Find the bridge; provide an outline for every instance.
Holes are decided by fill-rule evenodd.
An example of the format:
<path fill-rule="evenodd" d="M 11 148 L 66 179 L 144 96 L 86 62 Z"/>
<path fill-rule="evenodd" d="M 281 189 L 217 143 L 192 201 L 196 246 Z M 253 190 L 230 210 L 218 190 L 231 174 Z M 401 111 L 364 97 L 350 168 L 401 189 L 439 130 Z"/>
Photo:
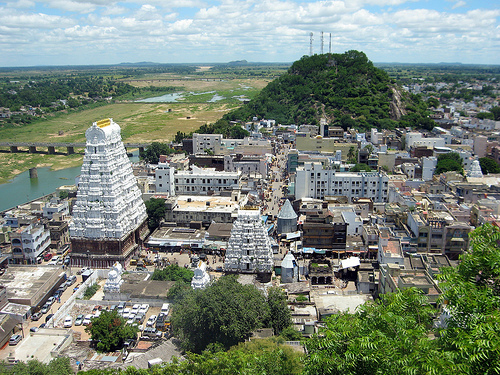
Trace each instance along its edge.
<path fill-rule="evenodd" d="M 11 153 L 26 152 L 19 149 L 22 148 L 27 148 L 29 153 L 34 153 L 41 152 L 37 149 L 42 148 L 46 148 L 48 154 L 56 154 L 56 148 L 66 148 L 66 154 L 75 154 L 75 148 L 85 148 L 87 143 L 82 143 L 74 142 L 76 143 L 58 142 L 51 143 L 37 142 L 0 142 L 0 147 L 8 147 Z M 150 146 L 150 143 L 124 143 L 125 149 L 138 148 L 141 153 L 146 148 Z"/>

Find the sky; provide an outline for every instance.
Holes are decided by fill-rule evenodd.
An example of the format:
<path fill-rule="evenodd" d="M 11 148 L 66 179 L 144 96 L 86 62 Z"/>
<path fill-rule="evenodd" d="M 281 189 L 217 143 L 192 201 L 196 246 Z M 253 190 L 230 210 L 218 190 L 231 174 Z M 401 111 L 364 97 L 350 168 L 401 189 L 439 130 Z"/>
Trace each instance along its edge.
<path fill-rule="evenodd" d="M 323 32 L 323 52 L 342 53 L 349 50 L 363 51 L 372 62 L 440 63 L 500 64 L 500 5 L 498 0 L 343 0 L 326 1 L 306 0 L 127 0 L 123 1 L 103 0 L 54 0 L 38 1 L 26 0 L 0 1 L 0 66 L 79 65 L 116 64 L 124 62 L 195 63 L 205 64 L 244 60 L 251 62 L 292 62 L 310 53 L 310 34 L 313 33 L 312 53 L 321 53 L 321 32 Z"/>

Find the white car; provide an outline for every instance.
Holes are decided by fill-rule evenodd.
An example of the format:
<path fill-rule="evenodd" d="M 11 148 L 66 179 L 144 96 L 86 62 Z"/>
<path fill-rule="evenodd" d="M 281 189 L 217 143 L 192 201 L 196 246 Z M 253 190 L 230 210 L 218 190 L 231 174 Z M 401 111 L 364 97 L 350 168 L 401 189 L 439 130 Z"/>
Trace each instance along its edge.
<path fill-rule="evenodd" d="M 69 316 L 67 316 L 64 321 L 64 328 L 71 328 L 72 326 L 72 318 Z"/>
<path fill-rule="evenodd" d="M 93 314 L 89 314 L 85 315 L 85 317 L 83 321 L 83 325 L 86 326 L 90 324 L 91 323 L 92 315 Z"/>
<path fill-rule="evenodd" d="M 136 314 L 138 313 L 141 305 L 139 304 L 134 304 L 132 308 L 131 313 Z"/>
<path fill-rule="evenodd" d="M 101 311 L 99 310 L 97 310 L 93 315 L 92 317 L 95 318 L 99 317 L 101 315 Z"/>
<path fill-rule="evenodd" d="M 125 308 L 123 311 L 122 316 L 123 318 L 128 319 L 130 314 L 131 310 L 130 308 Z"/>
<path fill-rule="evenodd" d="M 145 314 L 146 314 L 149 309 L 149 304 L 142 304 L 140 307 L 139 312 Z"/>
<path fill-rule="evenodd" d="M 148 320 L 146 325 L 148 326 L 146 327 L 150 327 L 154 326 L 155 322 L 156 322 L 157 316 L 155 315 L 151 315 Z"/>
<path fill-rule="evenodd" d="M 130 325 L 134 324 L 135 320 L 135 316 L 133 317 L 128 319 L 126 323 L 129 325 Z"/>

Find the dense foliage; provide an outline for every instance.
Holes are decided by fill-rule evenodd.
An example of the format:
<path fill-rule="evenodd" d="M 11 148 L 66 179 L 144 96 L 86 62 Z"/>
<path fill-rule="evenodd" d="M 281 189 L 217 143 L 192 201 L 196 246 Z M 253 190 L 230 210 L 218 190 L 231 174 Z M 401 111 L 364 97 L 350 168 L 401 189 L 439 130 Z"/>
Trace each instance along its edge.
<path fill-rule="evenodd" d="M 496 174 L 500 173 L 500 166 L 491 158 L 485 157 L 479 159 L 480 164 L 482 172 L 484 175 L 489 174 Z"/>
<path fill-rule="evenodd" d="M 172 264 L 162 269 L 155 269 L 155 270 L 151 278 L 152 280 L 171 281 L 181 281 L 185 283 L 190 283 L 195 273 L 191 269 L 183 268 L 185 267 L 180 267 L 176 264 Z"/>
<path fill-rule="evenodd" d="M 450 171 L 455 171 L 459 173 L 464 173 L 463 167 L 462 160 L 459 154 L 454 152 L 443 154 L 438 156 L 437 163 L 434 174 L 439 174 Z"/>
<path fill-rule="evenodd" d="M 178 303 L 173 308 L 172 323 L 175 335 L 181 340 L 183 348 L 193 352 L 200 353 L 208 347 L 221 346 L 227 349 L 247 339 L 255 329 L 263 327 L 272 327 L 279 331 L 290 324 L 290 316 L 281 310 L 288 310 L 283 300 L 283 295 L 274 291 L 268 301 L 263 293 L 252 285 L 243 285 L 238 282 L 236 276 L 230 275 L 222 277 L 203 290 L 194 290 L 189 293 Z"/>
<path fill-rule="evenodd" d="M 34 359 L 26 362 L 18 362 L 17 364 L 10 366 L 3 362 L 0 363 L 0 374 L 9 375 L 72 375 L 74 372 L 70 364 L 69 358 L 65 357 L 53 358 L 48 364 L 46 364 Z"/>
<path fill-rule="evenodd" d="M 129 367 L 124 371 L 119 369 L 97 370 L 91 370 L 78 374 L 93 375 L 116 375 L 120 374 L 133 375 L 146 375 L 150 374 L 165 375 L 197 375 L 232 375 L 236 374 L 257 375 L 290 375 L 302 373 L 303 366 L 301 362 L 302 355 L 288 347 L 271 340 L 254 340 L 250 342 L 241 344 L 226 352 L 220 351 L 214 353 L 206 351 L 201 354 L 188 353 L 186 360 L 181 362 L 174 358 L 173 362 L 163 364 L 150 369 L 137 369 Z"/>
<path fill-rule="evenodd" d="M 150 231 L 154 231 L 160 224 L 165 215 L 166 210 L 165 205 L 165 200 L 161 198 L 152 198 L 145 202 L 146 210 L 148 217 L 148 227 Z"/>
<path fill-rule="evenodd" d="M 92 319 L 90 324 L 84 330 L 90 334 L 93 343 L 99 352 L 106 352 L 113 351 L 120 348 L 125 340 L 130 339 L 136 339 L 138 330 L 137 326 L 133 325 L 128 325 L 123 317 L 120 316 L 116 310 L 109 311 L 105 310 L 97 317 Z"/>
<path fill-rule="evenodd" d="M 343 54 L 324 54 L 304 57 L 292 64 L 287 73 L 269 83 L 249 104 L 227 114 L 215 126 L 226 124 L 231 120 L 248 120 L 255 116 L 259 118 L 271 118 L 282 124 L 319 124 L 320 118 L 325 117 L 331 123 L 344 127 L 371 128 L 394 128 L 399 122 L 399 126 L 408 126 L 432 128 L 434 123 L 426 115 L 427 104 L 417 97 L 399 91 L 384 71 L 373 66 L 364 53 L 356 51 L 349 51 Z"/>
<path fill-rule="evenodd" d="M 158 164 L 160 155 L 168 155 L 178 152 L 167 145 L 168 144 L 157 142 L 152 142 L 150 146 L 145 149 L 140 151 L 139 157 L 147 162 L 151 164 Z"/>
<path fill-rule="evenodd" d="M 83 299 L 88 300 L 93 297 L 100 287 L 99 284 L 95 283 L 86 288 L 83 297 Z"/>

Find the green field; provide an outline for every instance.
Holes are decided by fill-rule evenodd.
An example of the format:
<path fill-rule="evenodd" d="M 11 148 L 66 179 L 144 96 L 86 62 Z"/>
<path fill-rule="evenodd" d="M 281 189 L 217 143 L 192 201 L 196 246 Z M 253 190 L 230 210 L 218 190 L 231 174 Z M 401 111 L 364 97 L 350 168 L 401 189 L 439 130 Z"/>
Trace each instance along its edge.
<path fill-rule="evenodd" d="M 181 103 L 140 103 L 124 101 L 105 105 L 99 105 L 89 109 L 77 109 L 49 115 L 32 123 L 18 127 L 0 127 L 0 140 L 19 142 L 85 142 L 85 131 L 93 122 L 106 118 L 112 118 L 121 126 L 123 142 L 170 142 L 178 130 L 187 133 L 197 130 L 202 124 L 215 122 L 230 110 L 240 106 L 241 102 L 231 96 L 243 95 L 248 98 L 253 98 L 269 81 L 260 79 L 233 79 L 225 81 L 203 81 L 199 80 L 185 81 L 165 81 L 155 82 L 155 86 L 170 86 L 181 87 L 187 94 Z M 44 153 L 30 154 L 26 153 L 12 154 L 5 151 L 0 153 L 0 183 L 5 183 L 17 174 L 35 166 L 50 166 L 56 169 L 65 168 L 77 165 L 82 162 L 82 154 L 69 157 L 62 155 L 49 155 Z M 227 98 L 213 103 L 206 103 L 216 94 Z M 147 86 L 148 82 L 138 82 L 138 86 L 142 85 Z M 55 151 L 63 152 L 66 150 L 62 149 Z"/>

